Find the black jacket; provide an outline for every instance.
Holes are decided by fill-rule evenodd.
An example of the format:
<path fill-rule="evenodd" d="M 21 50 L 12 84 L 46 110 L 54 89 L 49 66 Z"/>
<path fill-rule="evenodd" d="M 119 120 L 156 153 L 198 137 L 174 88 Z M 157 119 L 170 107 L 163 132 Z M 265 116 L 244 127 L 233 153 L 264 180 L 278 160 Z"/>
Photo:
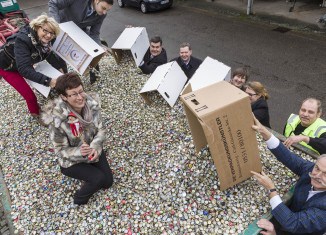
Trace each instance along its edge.
<path fill-rule="evenodd" d="M 319 137 L 314 138 L 310 137 L 310 140 L 308 144 L 312 147 L 320 153 L 318 154 L 326 154 L 326 133 L 324 133 L 318 138 Z"/>
<path fill-rule="evenodd" d="M 187 82 L 191 78 L 202 62 L 203 61 L 199 59 L 191 56 L 190 60 L 187 66 L 182 60 L 181 57 L 178 57 L 171 60 L 172 61 L 177 61 L 177 62 L 184 72 L 188 79 Z"/>
<path fill-rule="evenodd" d="M 167 63 L 167 56 L 166 51 L 163 47 L 162 50 L 160 54 L 152 58 L 151 59 L 150 49 L 148 49 L 144 56 L 143 61 L 144 63 L 140 66 L 139 67 L 142 71 L 144 74 L 148 74 L 153 73 L 158 66 L 163 64 Z"/>
<path fill-rule="evenodd" d="M 269 120 L 269 112 L 268 105 L 265 99 L 261 98 L 258 99 L 258 100 L 251 104 L 252 111 L 257 119 L 258 119 L 261 124 L 267 127 L 271 128 Z"/>
<path fill-rule="evenodd" d="M 36 72 L 33 66 L 35 64 L 46 59 L 51 65 L 57 69 L 63 68 L 66 66 L 64 61 L 60 58 L 54 54 L 50 47 L 44 47 L 38 40 L 37 34 L 29 25 L 25 25 L 15 34 L 7 38 L 7 42 L 0 48 L 0 66 L 3 70 L 12 71 L 17 71 L 25 78 L 43 85 L 49 86 L 51 80 L 52 79 L 38 72 Z"/>

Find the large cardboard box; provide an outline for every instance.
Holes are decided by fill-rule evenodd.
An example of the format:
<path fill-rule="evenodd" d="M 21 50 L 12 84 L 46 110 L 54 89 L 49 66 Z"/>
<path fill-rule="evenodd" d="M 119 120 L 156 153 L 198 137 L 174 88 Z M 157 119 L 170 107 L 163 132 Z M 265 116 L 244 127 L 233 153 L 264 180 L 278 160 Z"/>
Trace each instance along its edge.
<path fill-rule="evenodd" d="M 191 78 L 186 85 L 181 94 L 185 94 L 191 91 L 194 91 L 199 89 L 210 85 L 217 82 L 224 81 L 230 81 L 231 77 L 231 68 L 223 63 L 219 61 L 208 56 L 207 56 Z"/>
<path fill-rule="evenodd" d="M 57 70 L 48 63 L 46 61 L 42 61 L 36 65 L 35 70 L 36 71 L 45 75 L 51 78 L 55 79 L 62 75 L 62 73 L 61 72 Z M 31 86 L 41 93 L 43 96 L 48 97 L 48 96 L 50 92 L 51 88 L 40 84 L 27 79 L 25 79 L 29 84 Z"/>
<path fill-rule="evenodd" d="M 123 54 L 124 50 L 127 54 L 129 53 L 131 54 L 134 60 L 136 66 L 138 67 L 142 61 L 145 54 L 149 47 L 149 40 L 146 28 L 142 27 L 133 27 L 129 28 L 126 28 L 119 37 L 116 41 L 111 48 L 113 53 L 113 55 L 118 65 L 123 57 Z"/>
<path fill-rule="evenodd" d="M 53 46 L 53 50 L 79 73 L 84 75 L 88 70 L 90 66 L 95 67 L 98 63 L 105 52 L 101 45 L 98 44 L 73 22 L 69 21 L 64 23 L 59 24 L 61 30 Z"/>
<path fill-rule="evenodd" d="M 149 105 L 151 102 L 148 97 L 148 92 L 158 91 L 171 107 L 173 107 L 179 96 L 187 80 L 186 76 L 176 61 L 174 61 L 159 66 L 157 67 L 140 92 L 140 94 Z"/>
<path fill-rule="evenodd" d="M 251 170 L 258 172 L 262 169 L 255 132 L 252 128 L 253 122 L 253 116 L 248 95 L 239 89 L 225 81 L 222 81 L 217 83 L 181 96 L 196 149 L 197 152 L 208 144 L 215 165 L 219 176 L 221 190 L 224 190 L 251 177 Z"/>

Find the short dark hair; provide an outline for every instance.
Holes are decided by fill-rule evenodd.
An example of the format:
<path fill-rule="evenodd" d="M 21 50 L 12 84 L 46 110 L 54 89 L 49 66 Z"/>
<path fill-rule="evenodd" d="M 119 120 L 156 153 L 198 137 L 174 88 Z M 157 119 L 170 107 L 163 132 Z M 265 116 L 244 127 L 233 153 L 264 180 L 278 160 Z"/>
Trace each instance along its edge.
<path fill-rule="evenodd" d="M 238 76 L 244 79 L 245 79 L 246 83 L 248 81 L 249 77 L 249 72 L 247 68 L 245 67 L 239 67 L 241 68 L 237 68 L 232 74 L 232 78 L 235 78 L 233 77 Z"/>
<path fill-rule="evenodd" d="M 103 2 L 103 1 L 110 5 L 113 5 L 113 0 L 99 0 L 99 2 Z"/>
<path fill-rule="evenodd" d="M 188 47 L 190 51 L 191 50 L 192 50 L 190 43 L 186 42 L 184 42 L 180 44 L 180 48 Z"/>
<path fill-rule="evenodd" d="M 160 43 L 161 46 L 162 44 L 162 40 L 160 36 L 155 36 L 151 38 L 150 41 L 150 42 L 155 43 Z"/>
<path fill-rule="evenodd" d="M 68 90 L 76 88 L 80 86 L 80 85 L 83 86 L 81 79 L 77 73 L 73 72 L 69 72 L 58 77 L 55 88 L 59 95 L 63 95 L 66 96 L 66 90 Z"/>

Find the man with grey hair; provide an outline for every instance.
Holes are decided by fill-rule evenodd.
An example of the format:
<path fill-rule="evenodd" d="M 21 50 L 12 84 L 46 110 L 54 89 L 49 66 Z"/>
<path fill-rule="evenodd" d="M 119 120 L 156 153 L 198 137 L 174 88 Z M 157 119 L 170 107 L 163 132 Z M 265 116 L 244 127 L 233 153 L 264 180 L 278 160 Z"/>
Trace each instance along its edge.
<path fill-rule="evenodd" d="M 295 143 L 299 143 L 304 146 L 320 154 L 322 153 L 326 153 L 326 122 L 322 119 L 320 117 L 322 113 L 321 101 L 315 98 L 306 98 L 302 103 L 301 107 L 299 111 L 299 115 L 291 114 L 284 129 L 284 136 L 288 137 L 284 143 L 284 145 L 288 147 Z"/>
<path fill-rule="evenodd" d="M 287 148 L 255 118 L 255 124 L 252 128 L 258 132 L 266 142 L 268 147 L 277 159 L 279 161 L 293 172 L 299 176 L 299 178 L 295 186 L 293 196 L 289 205 L 285 205 L 278 193 L 274 183 L 264 172 L 259 173 L 251 171 L 257 181 L 268 190 L 270 202 L 272 209 L 272 214 L 275 219 L 274 223 L 275 229 L 277 234 L 301 234 L 308 234 L 321 235 L 325 233 L 326 229 L 326 154 L 321 155 L 315 163 L 308 161 L 293 153 Z M 257 221 L 258 226 L 269 231 L 272 235 L 271 223 L 265 220 Z"/>
<path fill-rule="evenodd" d="M 180 45 L 179 57 L 173 59 L 170 61 L 177 61 L 177 62 L 184 72 L 188 79 L 187 82 L 191 78 L 202 62 L 202 60 L 192 56 L 192 49 L 190 43 L 186 42 L 185 42 Z"/>

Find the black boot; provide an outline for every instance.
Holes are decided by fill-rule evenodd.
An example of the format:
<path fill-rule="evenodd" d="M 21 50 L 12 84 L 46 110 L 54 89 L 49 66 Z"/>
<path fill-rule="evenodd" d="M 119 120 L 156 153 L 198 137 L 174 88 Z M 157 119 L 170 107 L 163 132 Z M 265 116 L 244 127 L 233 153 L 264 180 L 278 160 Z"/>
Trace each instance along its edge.
<path fill-rule="evenodd" d="M 99 75 L 99 65 L 96 66 L 96 67 L 90 70 L 90 83 L 92 84 L 96 82 L 97 78 L 101 77 Z"/>

